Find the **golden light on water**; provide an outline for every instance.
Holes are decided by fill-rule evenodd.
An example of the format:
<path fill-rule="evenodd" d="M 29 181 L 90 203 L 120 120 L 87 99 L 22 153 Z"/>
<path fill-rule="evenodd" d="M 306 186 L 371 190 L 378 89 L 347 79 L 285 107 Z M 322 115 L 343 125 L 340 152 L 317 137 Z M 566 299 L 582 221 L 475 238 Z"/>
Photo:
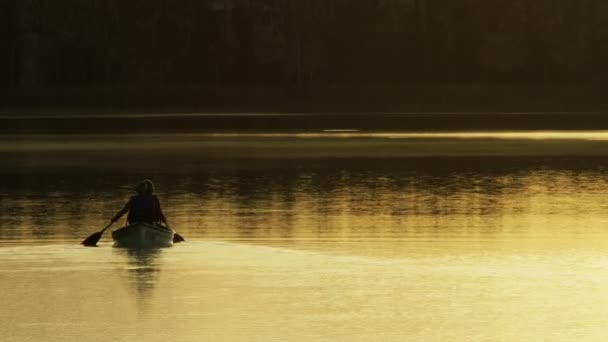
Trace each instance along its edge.
<path fill-rule="evenodd" d="M 608 160 L 604 154 L 607 132 L 561 132 L 519 133 L 443 133 L 439 136 L 413 133 L 374 136 L 352 132 L 331 132 L 330 137 L 320 136 L 155 136 L 146 142 L 152 149 L 127 144 L 118 157 L 107 144 L 118 143 L 106 137 L 71 137 L 81 150 L 62 147 L 68 144 L 50 136 L 34 142 L 49 149 L 5 153 L 5 178 L 0 199 L 0 292 L 7 298 L 0 312 L 0 331 L 9 332 L 13 341 L 117 340 L 132 341 L 392 341 L 603 341 L 606 335 L 605 318 L 608 314 L 608 211 L 604 203 L 608 188 Z M 139 180 L 152 166 L 157 171 L 153 176 L 169 222 L 188 242 L 169 249 L 146 252 L 112 248 L 107 235 L 98 248 L 86 249 L 78 245 L 82 238 L 100 229 L 131 194 L 125 179 Z M 564 153 L 591 148 L 599 154 L 589 157 Z M 327 150 L 352 153 L 350 158 L 324 157 Z M 388 149 L 398 157 L 378 158 Z M 479 151 L 501 152 L 486 158 Z M 353 134 L 357 138 L 346 138 L 335 134 Z M 87 148 L 102 140 L 97 149 Z"/>
<path fill-rule="evenodd" d="M 603 141 L 608 140 L 608 131 L 603 130 L 593 131 L 490 131 L 452 132 L 448 131 L 444 132 L 377 132 L 354 129 L 328 129 L 321 132 L 312 133 L 308 132 L 304 133 L 212 133 L 194 134 L 189 136 L 237 137 L 280 137 L 313 138 L 382 138 L 405 139 L 421 139 L 425 138 L 436 139 L 486 139 L 541 140 L 599 140 Z"/>

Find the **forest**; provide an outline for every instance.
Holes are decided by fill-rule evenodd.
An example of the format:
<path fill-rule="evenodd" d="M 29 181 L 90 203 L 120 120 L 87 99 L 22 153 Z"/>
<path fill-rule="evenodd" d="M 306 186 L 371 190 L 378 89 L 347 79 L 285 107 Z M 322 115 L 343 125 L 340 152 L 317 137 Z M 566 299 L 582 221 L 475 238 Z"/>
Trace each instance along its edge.
<path fill-rule="evenodd" d="M 62 87 L 162 87 L 185 86 L 218 87 L 295 87 L 356 85 L 467 84 L 601 84 L 608 79 L 608 1 L 602 0 L 262 0 L 0 0 L 0 87 L 7 89 Z"/>

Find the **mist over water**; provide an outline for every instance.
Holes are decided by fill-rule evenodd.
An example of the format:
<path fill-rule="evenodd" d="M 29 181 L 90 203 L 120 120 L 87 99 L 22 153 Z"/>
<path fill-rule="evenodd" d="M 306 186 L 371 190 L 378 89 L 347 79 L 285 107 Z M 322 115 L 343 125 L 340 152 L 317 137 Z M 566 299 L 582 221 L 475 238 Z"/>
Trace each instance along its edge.
<path fill-rule="evenodd" d="M 310 135 L 281 134 L 217 135 L 26 135 L 1 137 L 0 152 L 4 164 L 0 170 L 0 291 L 8 298 L 0 312 L 0 328 L 11 341 L 115 340 L 119 341 L 204 340 L 229 341 L 413 341 L 446 340 L 453 341 L 604 340 L 608 295 L 603 269 L 608 265 L 608 213 L 603 199 L 608 190 L 608 143 L 603 132 L 512 136 L 506 133 L 473 136 L 462 133 L 449 135 L 373 134 L 350 132 L 328 132 Z M 79 247 L 80 240 L 102 228 L 132 193 L 132 185 L 145 177 L 154 181 L 169 222 L 188 242 L 163 250 L 137 251 L 112 248 L 108 233 L 97 248 Z"/>

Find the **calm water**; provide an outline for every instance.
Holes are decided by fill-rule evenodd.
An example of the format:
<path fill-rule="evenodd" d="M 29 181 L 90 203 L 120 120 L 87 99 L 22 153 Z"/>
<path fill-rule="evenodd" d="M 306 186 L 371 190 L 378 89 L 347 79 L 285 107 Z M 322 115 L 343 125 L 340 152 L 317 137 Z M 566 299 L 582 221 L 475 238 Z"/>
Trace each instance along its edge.
<path fill-rule="evenodd" d="M 521 134 L 370 134 L 354 132 L 326 132 L 318 134 L 293 134 L 107 135 L 83 136 L 25 135 L 0 137 L 0 223 L 0 329 L 3 341 L 591 341 L 604 341 L 608 333 L 608 204 L 608 132 Z M 78 246 L 81 239 L 101 229 L 131 194 L 131 185 L 143 178 L 153 178 L 170 223 L 188 242 L 168 249 L 145 251 L 111 248 L 110 234 L 106 234 L 97 249 Z"/>

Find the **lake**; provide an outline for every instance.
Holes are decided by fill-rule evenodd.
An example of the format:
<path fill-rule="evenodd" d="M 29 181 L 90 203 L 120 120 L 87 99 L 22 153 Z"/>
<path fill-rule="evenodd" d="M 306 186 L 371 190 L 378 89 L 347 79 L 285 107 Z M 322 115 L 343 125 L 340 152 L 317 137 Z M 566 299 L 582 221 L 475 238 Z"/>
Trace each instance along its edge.
<path fill-rule="evenodd" d="M 608 213 L 605 197 L 608 192 L 608 132 L 368 132 L 335 130 L 303 133 L 104 134 L 7 134 L 0 136 L 0 223 L 0 329 L 4 341 L 520 341 L 604 341 L 608 333 L 605 323 L 608 312 Z M 113 248 L 109 231 L 95 249 L 78 245 L 87 236 L 102 229 L 132 194 L 134 184 L 144 178 L 152 179 L 170 224 L 187 242 L 165 249 L 143 251 Z"/>

